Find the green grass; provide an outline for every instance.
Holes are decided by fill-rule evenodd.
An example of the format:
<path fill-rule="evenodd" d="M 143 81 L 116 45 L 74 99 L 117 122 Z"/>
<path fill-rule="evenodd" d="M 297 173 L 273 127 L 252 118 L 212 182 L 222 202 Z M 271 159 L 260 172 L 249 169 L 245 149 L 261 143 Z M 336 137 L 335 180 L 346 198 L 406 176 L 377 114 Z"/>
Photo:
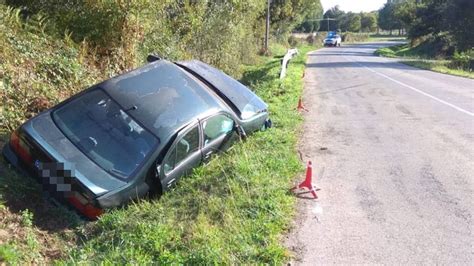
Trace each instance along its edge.
<path fill-rule="evenodd" d="M 381 48 L 375 51 L 375 54 L 381 56 L 393 58 L 398 57 L 411 57 L 420 58 L 422 57 L 418 50 L 410 48 L 411 47 L 407 44 L 400 44 L 402 45 L 398 45 L 387 47 Z"/>
<path fill-rule="evenodd" d="M 459 68 L 452 67 L 452 63 L 451 60 L 439 59 L 433 59 L 432 51 L 427 51 L 427 47 L 419 46 L 412 48 L 407 44 L 394 46 L 381 48 L 375 51 L 376 55 L 393 58 L 402 58 L 401 62 L 408 65 L 441 73 L 464 77 L 470 78 L 474 78 L 474 72 L 466 70 Z"/>
<path fill-rule="evenodd" d="M 288 227 L 294 213 L 295 199 L 288 191 L 294 177 L 302 171 L 303 167 L 296 154 L 297 137 L 302 118 L 295 108 L 303 87 L 302 76 L 305 64 L 305 54 L 314 47 L 300 46 L 300 55 L 290 62 L 286 80 L 279 81 L 280 59 L 285 50 L 283 46 L 271 45 L 273 57 L 261 57 L 259 65 L 245 67 L 242 81 L 251 87 L 268 103 L 274 127 L 268 131 L 254 133 L 244 142 L 237 143 L 227 152 L 216 157 L 209 163 L 196 169 L 192 175 L 183 178 L 176 187 L 158 199 L 148 199 L 133 203 L 125 207 L 109 211 L 96 222 L 84 223 L 72 212 L 61 207 L 56 207 L 44 201 L 41 195 L 41 187 L 32 180 L 16 173 L 0 158 L 0 234 L 9 233 L 8 239 L 0 239 L 0 263 L 49 263 L 54 261 L 70 263 L 98 263 L 229 264 L 281 264 L 288 260 L 289 254 L 282 243 L 281 237 Z M 0 146 L 6 141 L 8 129 L 0 128 Z"/>
<path fill-rule="evenodd" d="M 395 36 L 385 35 L 380 35 L 374 34 L 370 36 L 368 40 L 370 42 L 375 42 L 392 41 L 406 41 L 406 37 Z"/>
<path fill-rule="evenodd" d="M 447 74 L 474 79 L 474 72 L 456 68 L 449 67 L 451 62 L 448 60 L 404 60 L 403 63 L 409 65 L 419 68 L 425 69 L 441 73 Z"/>

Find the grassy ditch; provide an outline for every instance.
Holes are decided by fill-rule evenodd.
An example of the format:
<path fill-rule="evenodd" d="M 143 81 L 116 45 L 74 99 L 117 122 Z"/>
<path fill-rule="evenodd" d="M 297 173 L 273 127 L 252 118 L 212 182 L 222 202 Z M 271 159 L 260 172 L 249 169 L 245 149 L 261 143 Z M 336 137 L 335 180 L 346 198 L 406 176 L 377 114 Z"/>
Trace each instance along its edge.
<path fill-rule="evenodd" d="M 287 227 L 292 217 L 295 200 L 288 192 L 293 177 L 303 169 L 295 151 L 298 129 L 302 119 L 295 109 L 297 99 L 302 90 L 302 77 L 305 61 L 305 54 L 309 48 L 304 46 L 300 54 L 290 65 L 287 78 L 281 83 L 278 79 L 281 58 L 266 58 L 263 64 L 248 67 L 242 80 L 256 90 L 259 95 L 269 104 L 274 126 L 270 131 L 255 133 L 246 142 L 235 145 L 228 153 L 221 155 L 206 165 L 197 169 L 191 176 L 185 178 L 170 192 L 164 195 L 160 200 L 144 201 L 107 213 L 97 222 L 88 227 L 83 235 L 83 242 L 78 249 L 72 249 L 71 262 L 147 263 L 210 264 L 284 263 L 288 255 L 280 240 L 281 235 Z"/>
<path fill-rule="evenodd" d="M 463 77 L 474 78 L 474 72 L 457 66 L 456 62 L 450 59 L 435 59 L 432 57 L 426 55 L 426 52 L 423 47 L 410 47 L 408 44 L 394 46 L 381 48 L 376 50 L 375 54 L 381 56 L 393 58 L 402 58 L 401 62 L 408 65 L 437 72 L 442 73 L 459 76 Z"/>
<path fill-rule="evenodd" d="M 87 223 L 81 220 L 71 211 L 51 205 L 41 197 L 41 188 L 34 181 L 15 173 L 0 158 L 0 263 L 48 263 L 52 261 L 98 263 L 146 263 L 213 264 L 284 263 L 289 255 L 279 239 L 291 220 L 296 199 L 287 192 L 294 176 L 301 172 L 302 168 L 295 151 L 298 129 L 303 119 L 295 110 L 298 97 L 301 93 L 303 86 L 301 77 L 304 69 L 306 52 L 314 48 L 304 46 L 300 48 L 300 55 L 290 62 L 286 80 L 278 80 L 282 48 L 276 45 L 272 50 L 275 57 L 260 57 L 261 64 L 246 67 L 242 80 L 257 92 L 269 105 L 274 127 L 268 131 L 255 133 L 245 142 L 236 144 L 230 151 L 217 157 L 208 164 L 195 170 L 193 174 L 182 179 L 174 189 L 157 200 L 145 200 L 131 204 L 126 207 L 108 211 L 99 221 Z M 6 141 L 6 129 L 1 127 L 0 146 Z"/>

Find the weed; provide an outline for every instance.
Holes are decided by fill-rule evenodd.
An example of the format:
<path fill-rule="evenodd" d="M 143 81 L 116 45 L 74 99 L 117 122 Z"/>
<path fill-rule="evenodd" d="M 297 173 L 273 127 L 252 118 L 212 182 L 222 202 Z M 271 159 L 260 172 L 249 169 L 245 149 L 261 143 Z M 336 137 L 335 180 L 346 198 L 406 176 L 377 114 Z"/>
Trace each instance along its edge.
<path fill-rule="evenodd" d="M 21 211 L 21 224 L 26 227 L 31 227 L 33 224 L 33 215 L 28 209 L 24 209 L 26 210 Z"/>
<path fill-rule="evenodd" d="M 20 260 L 20 256 L 18 252 L 13 245 L 9 244 L 0 244 L 0 264 L 4 264 L 1 262 L 4 262 L 10 264 L 17 264 Z"/>

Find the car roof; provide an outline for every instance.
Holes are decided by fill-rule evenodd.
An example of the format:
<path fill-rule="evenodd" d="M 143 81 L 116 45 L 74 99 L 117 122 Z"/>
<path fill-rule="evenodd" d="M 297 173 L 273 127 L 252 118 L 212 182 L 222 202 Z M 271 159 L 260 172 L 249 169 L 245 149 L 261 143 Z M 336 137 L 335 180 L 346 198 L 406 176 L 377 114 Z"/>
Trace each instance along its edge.
<path fill-rule="evenodd" d="M 141 123 L 162 141 L 165 141 L 182 128 L 197 119 L 204 114 L 216 112 L 225 108 L 219 100 L 202 83 L 179 67 L 168 61 L 164 60 L 160 60 L 151 63 L 127 73 L 108 80 L 98 85 L 103 89 L 115 100 L 133 117 Z"/>

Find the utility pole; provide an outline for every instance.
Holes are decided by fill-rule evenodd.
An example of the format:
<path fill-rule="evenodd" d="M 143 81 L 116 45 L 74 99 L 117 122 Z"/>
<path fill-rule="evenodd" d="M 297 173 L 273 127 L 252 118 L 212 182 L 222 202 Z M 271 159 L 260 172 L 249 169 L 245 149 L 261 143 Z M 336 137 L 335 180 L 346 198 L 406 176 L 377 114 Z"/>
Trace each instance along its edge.
<path fill-rule="evenodd" d="M 326 19 L 327 23 L 327 30 L 329 33 L 329 21 L 337 21 L 337 19 L 331 18 L 323 18 L 325 19 L 320 19 L 306 20 L 309 21 L 325 21 Z"/>
<path fill-rule="evenodd" d="M 270 23 L 270 1 L 272 0 L 267 0 L 267 4 L 266 21 L 265 33 L 264 46 L 264 53 L 267 54 L 268 54 L 268 43 L 269 39 Z"/>
<path fill-rule="evenodd" d="M 327 17 L 328 18 L 321 19 L 307 20 L 310 21 L 322 21 L 326 20 L 327 22 L 327 30 L 329 33 L 329 26 L 330 22 L 328 21 L 333 20 L 331 21 L 335 21 L 338 19 L 335 19 Z"/>

